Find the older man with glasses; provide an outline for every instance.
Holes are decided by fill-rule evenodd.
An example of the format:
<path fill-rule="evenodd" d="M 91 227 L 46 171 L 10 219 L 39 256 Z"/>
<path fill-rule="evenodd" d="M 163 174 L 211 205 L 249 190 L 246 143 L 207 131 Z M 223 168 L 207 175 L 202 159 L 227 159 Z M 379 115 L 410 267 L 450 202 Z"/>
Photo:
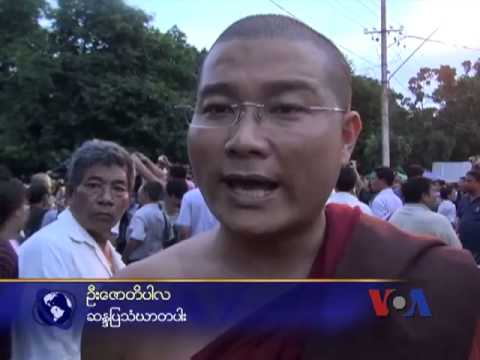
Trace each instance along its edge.
<path fill-rule="evenodd" d="M 67 191 L 70 206 L 59 215 L 58 220 L 43 228 L 27 240 L 19 250 L 19 278 L 97 278 L 104 279 L 110 277 L 124 267 L 124 263 L 110 242 L 112 235 L 111 229 L 119 220 L 128 207 L 133 184 L 134 173 L 132 160 L 126 150 L 112 142 L 93 140 L 85 143 L 73 154 L 68 175 Z M 15 330 L 13 353 L 13 359 L 21 359 L 30 360 L 50 358 L 55 359 L 80 359 L 80 333 L 78 329 L 65 330 L 42 326 L 35 323 L 19 321 Z"/>

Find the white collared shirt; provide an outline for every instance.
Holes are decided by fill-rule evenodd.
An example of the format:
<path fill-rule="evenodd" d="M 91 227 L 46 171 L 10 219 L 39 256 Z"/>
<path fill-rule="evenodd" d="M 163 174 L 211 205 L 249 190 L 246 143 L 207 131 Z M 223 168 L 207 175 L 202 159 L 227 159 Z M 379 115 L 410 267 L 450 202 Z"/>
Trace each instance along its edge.
<path fill-rule="evenodd" d="M 371 210 L 375 216 L 384 220 L 388 220 L 392 215 L 395 211 L 402 207 L 402 202 L 400 198 L 393 192 L 392 188 L 386 188 L 377 194 L 373 201 L 371 205 Z"/>
<path fill-rule="evenodd" d="M 455 204 L 450 200 L 442 200 L 442 201 L 439 206 L 437 212 L 440 214 L 445 216 L 450 222 L 453 226 L 456 223 L 457 213 Z"/>
<path fill-rule="evenodd" d="M 100 247 L 87 231 L 77 222 L 70 210 L 66 209 L 59 216 L 56 222 L 50 224 L 36 233 L 23 243 L 19 252 L 19 278 L 108 278 L 125 266 L 112 244 L 108 241 L 107 246 L 111 249 L 113 271 Z"/>
<path fill-rule="evenodd" d="M 56 221 L 48 225 L 37 232 L 21 245 L 19 253 L 19 278 L 96 278 L 103 279 L 111 277 L 114 273 L 125 266 L 120 257 L 109 241 L 107 245 L 111 250 L 113 271 L 99 245 L 76 220 L 68 208 L 61 213 Z M 51 358 L 66 360 L 72 359 L 79 360 L 80 356 L 81 326 L 74 326 L 68 330 L 52 327 L 42 326 L 33 321 L 33 316 L 29 316 L 31 321 L 19 321 L 14 326 L 13 337 L 12 360 L 40 360 Z M 24 296 L 20 299 L 23 303 L 21 307 L 22 311 L 32 310 L 35 297 Z"/>
<path fill-rule="evenodd" d="M 394 213 L 390 219 L 389 222 L 401 229 L 412 234 L 417 235 L 432 236 L 438 238 L 450 246 L 457 248 L 462 248 L 461 243 L 447 218 L 430 210 L 428 207 L 423 204 L 417 203 L 408 203 Z"/>
<path fill-rule="evenodd" d="M 196 188 L 185 193 L 182 199 L 180 211 L 177 220 L 176 224 L 180 226 L 186 226 L 191 228 L 191 236 L 210 230 L 218 225 L 218 221 L 214 215 L 212 214 L 205 201 L 199 189 Z"/>
<path fill-rule="evenodd" d="M 344 204 L 349 206 L 353 208 L 358 206 L 364 214 L 371 215 L 373 215 L 371 210 L 367 205 L 360 201 L 354 195 L 347 192 L 342 192 L 338 192 L 332 193 L 328 200 L 327 199 L 327 204 L 331 203 Z"/>

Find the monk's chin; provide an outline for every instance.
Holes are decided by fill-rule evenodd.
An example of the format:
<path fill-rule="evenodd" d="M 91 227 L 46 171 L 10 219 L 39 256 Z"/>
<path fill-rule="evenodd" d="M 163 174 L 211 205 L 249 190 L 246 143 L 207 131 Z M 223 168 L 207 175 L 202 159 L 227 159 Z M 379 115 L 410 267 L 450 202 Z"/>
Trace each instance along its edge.
<path fill-rule="evenodd" d="M 274 221 L 274 219 L 261 219 L 253 217 L 246 219 L 244 219 L 237 217 L 229 219 L 227 215 L 220 220 L 225 230 L 226 234 L 236 238 L 241 238 L 242 240 L 249 241 L 249 240 L 258 242 L 261 241 L 274 242 L 281 237 L 289 236 L 289 234 L 294 235 L 298 227 L 291 223 L 284 221 Z"/>

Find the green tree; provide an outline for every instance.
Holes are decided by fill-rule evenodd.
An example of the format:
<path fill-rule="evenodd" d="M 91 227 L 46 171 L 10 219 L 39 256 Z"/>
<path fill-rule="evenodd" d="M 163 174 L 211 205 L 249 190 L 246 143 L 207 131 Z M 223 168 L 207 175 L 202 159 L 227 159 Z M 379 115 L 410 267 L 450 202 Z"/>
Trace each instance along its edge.
<path fill-rule="evenodd" d="M 382 88 L 378 80 L 362 76 L 353 76 L 352 81 L 352 109 L 359 112 L 363 121 L 363 129 L 352 157 L 358 160 L 361 173 L 368 173 L 377 167 L 381 165 L 382 160 L 381 123 L 381 105 L 380 101 Z M 391 145 L 391 164 L 395 167 L 404 165 L 406 160 L 412 149 L 411 139 L 405 133 L 405 122 L 408 117 L 408 112 L 401 104 L 403 99 L 401 95 L 391 91 L 389 92 L 390 99 L 389 103 L 391 131 L 390 133 Z"/>
<path fill-rule="evenodd" d="M 411 78 L 409 82 L 409 87 L 415 97 L 415 101 L 411 105 L 412 118 L 411 133 L 415 138 L 415 147 L 412 157 L 419 159 L 425 166 L 430 166 L 433 161 L 466 161 L 469 156 L 480 152 L 480 145 L 478 141 L 480 134 L 479 116 L 480 112 L 480 59 L 474 63 L 467 61 L 463 62 L 464 74 L 458 75 L 456 69 L 444 64 L 438 68 L 421 68 L 416 76 Z M 425 108 L 425 103 L 430 106 Z"/>
<path fill-rule="evenodd" d="M 2 112 L 2 122 L 7 125 L 1 141 L 6 144 L 0 158 L 9 163 L 21 163 L 24 171 L 35 171 L 54 166 L 67 157 L 74 148 L 87 139 L 95 137 L 117 141 L 123 145 L 152 155 L 162 152 L 179 161 L 186 161 L 185 138 L 186 127 L 184 114 L 175 109 L 177 104 L 193 104 L 200 53 L 187 44 L 185 35 L 176 26 L 166 33 L 161 33 L 150 25 L 151 18 L 142 11 L 128 6 L 121 0 L 58 0 L 58 7 L 49 13 L 50 30 L 40 29 L 48 35 L 44 50 L 36 56 L 27 56 L 25 61 L 32 71 L 19 73 L 0 94 L 0 101 L 6 111 Z M 38 21 L 38 12 L 34 17 Z"/>
<path fill-rule="evenodd" d="M 41 107 L 42 95 L 50 85 L 50 80 L 47 74 L 51 64 L 48 54 L 48 32 L 39 25 L 39 19 L 48 16 L 49 8 L 44 0 L 27 0 L 23 1 L 9 0 L 0 0 L 0 141 L 0 161 L 5 163 L 17 173 L 21 173 L 29 169 L 29 164 L 36 155 L 30 147 L 30 143 L 22 140 L 22 132 L 29 131 L 36 132 L 36 128 L 26 129 L 16 126 L 26 117 L 35 116 L 42 111 Z"/>

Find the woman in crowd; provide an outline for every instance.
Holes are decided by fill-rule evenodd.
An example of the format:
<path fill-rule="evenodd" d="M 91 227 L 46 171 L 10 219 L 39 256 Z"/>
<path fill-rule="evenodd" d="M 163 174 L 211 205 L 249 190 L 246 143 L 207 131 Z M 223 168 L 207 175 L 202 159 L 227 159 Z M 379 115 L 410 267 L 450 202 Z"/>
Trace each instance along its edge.
<path fill-rule="evenodd" d="M 18 264 L 17 255 L 18 243 L 16 239 L 23 228 L 27 219 L 26 190 L 22 182 L 13 178 L 0 178 L 0 278 L 6 279 L 18 278 Z M 6 359 L 10 359 L 10 330 L 8 324 L 12 321 L 9 317 L 7 320 L 7 326 L 0 327 L 0 360 Z M 2 323 L 6 319 L 1 319 Z"/>

